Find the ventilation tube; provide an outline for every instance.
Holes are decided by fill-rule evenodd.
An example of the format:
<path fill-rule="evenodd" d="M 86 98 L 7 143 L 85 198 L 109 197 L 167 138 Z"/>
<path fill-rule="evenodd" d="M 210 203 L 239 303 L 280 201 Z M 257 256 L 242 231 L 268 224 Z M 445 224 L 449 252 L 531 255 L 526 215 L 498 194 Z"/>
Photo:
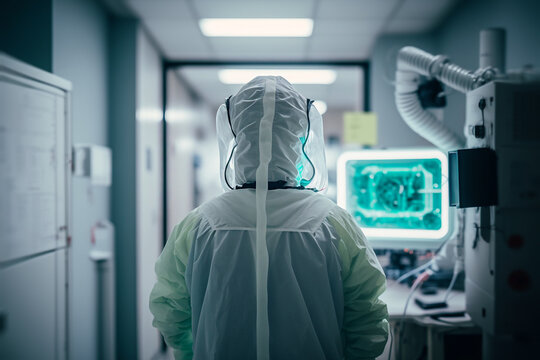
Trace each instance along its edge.
<path fill-rule="evenodd" d="M 451 150 L 465 147 L 465 142 L 440 121 L 433 114 L 422 107 L 417 93 L 421 75 L 435 78 L 447 85 L 461 92 L 465 93 L 478 87 L 491 80 L 495 74 L 494 68 L 489 67 L 483 68 L 474 73 L 449 62 L 445 56 L 439 55 L 435 56 L 414 47 L 404 47 L 399 52 L 397 62 L 395 99 L 397 108 L 401 116 L 411 129 L 445 152 Z M 465 217 L 465 211 L 458 211 L 456 215 L 456 222 L 461 228 L 461 232 L 448 241 L 434 260 L 434 267 L 440 269 L 453 267 L 455 275 L 463 270 L 463 252 Z"/>
<path fill-rule="evenodd" d="M 460 148 L 464 146 L 463 140 L 449 129 L 446 125 L 441 122 L 430 112 L 425 110 L 421 105 L 417 92 L 420 81 L 420 75 L 436 78 L 445 84 L 464 93 L 474 89 L 486 83 L 492 73 L 487 69 L 480 73 L 473 73 L 449 62 L 445 56 L 439 55 L 435 56 L 417 48 L 411 47 L 404 47 L 399 51 L 397 63 L 395 100 L 397 108 L 401 116 L 411 129 L 444 151 Z"/>

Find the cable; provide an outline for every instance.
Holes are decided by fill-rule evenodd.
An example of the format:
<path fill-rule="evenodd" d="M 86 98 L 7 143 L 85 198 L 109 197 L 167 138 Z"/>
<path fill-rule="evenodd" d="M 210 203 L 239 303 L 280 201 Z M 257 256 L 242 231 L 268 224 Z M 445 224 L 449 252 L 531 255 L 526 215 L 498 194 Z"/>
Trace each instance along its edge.
<path fill-rule="evenodd" d="M 457 265 L 456 268 L 454 270 L 454 272 L 451 281 L 447 290 L 444 298 L 444 302 L 446 303 L 451 292 L 451 291 L 453 288 L 457 278 L 460 272 L 461 271 L 457 270 Z"/>
<path fill-rule="evenodd" d="M 432 259 L 426 263 L 402 275 L 397 279 L 393 285 L 398 284 L 402 282 L 408 278 L 417 274 L 423 270 L 430 267 L 435 262 L 435 258 L 436 256 L 447 242 L 451 239 L 447 238 L 439 247 L 438 249 L 434 251 L 434 255 Z"/>
<path fill-rule="evenodd" d="M 433 261 L 434 260 L 430 260 L 430 261 L 404 274 L 397 279 L 396 282 L 398 284 L 402 282 L 408 278 L 415 275 L 425 269 L 432 265 Z"/>
<path fill-rule="evenodd" d="M 389 324 L 390 341 L 390 345 L 388 355 L 388 360 L 391 360 L 392 349 L 393 345 L 393 338 L 394 340 L 393 334 L 393 330 Z"/>
<path fill-rule="evenodd" d="M 423 282 L 427 280 L 434 272 L 428 269 L 423 274 L 419 275 L 413 284 L 410 291 L 405 303 L 402 318 L 400 319 L 398 328 L 399 334 L 397 343 L 397 347 L 396 354 L 398 358 L 400 357 L 401 345 L 403 330 L 402 326 L 403 324 L 403 319 L 405 318 L 409 302 L 415 292 L 420 286 Z"/>
<path fill-rule="evenodd" d="M 436 255 L 439 253 L 444 246 L 451 238 L 449 237 L 437 248 L 434 252 L 433 258 L 428 262 L 404 274 L 398 278 L 394 284 L 398 284 L 402 282 L 406 279 L 417 274 L 418 273 L 432 265 L 434 263 Z"/>

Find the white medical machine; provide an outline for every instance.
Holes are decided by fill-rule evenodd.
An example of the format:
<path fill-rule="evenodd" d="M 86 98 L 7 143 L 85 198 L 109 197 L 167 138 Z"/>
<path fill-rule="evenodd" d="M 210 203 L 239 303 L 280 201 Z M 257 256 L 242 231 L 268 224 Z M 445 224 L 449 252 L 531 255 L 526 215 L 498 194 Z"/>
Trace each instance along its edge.
<path fill-rule="evenodd" d="M 480 32 L 480 65 L 478 70 L 471 72 L 451 63 L 446 56 L 435 56 L 413 47 L 402 48 L 398 54 L 396 80 L 396 105 L 403 119 L 416 132 L 445 152 L 449 151 L 449 176 L 450 204 L 457 207 L 458 235 L 455 239 L 458 259 L 464 257 L 466 281 L 466 311 L 483 332 L 483 359 L 539 358 L 540 318 L 540 273 L 538 263 L 540 244 L 538 229 L 540 215 L 540 76 L 529 70 L 505 73 L 505 31 L 500 29 L 491 29 Z M 417 91 L 424 78 L 434 78 L 466 95 L 465 131 L 465 143 L 431 112 L 421 106 Z"/>

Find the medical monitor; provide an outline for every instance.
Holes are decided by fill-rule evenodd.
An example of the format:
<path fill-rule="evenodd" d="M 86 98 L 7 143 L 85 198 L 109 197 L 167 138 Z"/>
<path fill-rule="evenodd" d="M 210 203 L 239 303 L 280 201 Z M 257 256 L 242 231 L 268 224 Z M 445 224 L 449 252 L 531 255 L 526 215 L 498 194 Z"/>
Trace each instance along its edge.
<path fill-rule="evenodd" d="M 347 210 L 357 222 L 374 248 L 409 248 L 422 249 L 437 248 L 450 234 L 451 227 L 448 191 L 448 168 L 446 154 L 434 149 L 420 150 L 368 150 L 344 153 L 338 158 L 337 171 L 338 205 Z"/>

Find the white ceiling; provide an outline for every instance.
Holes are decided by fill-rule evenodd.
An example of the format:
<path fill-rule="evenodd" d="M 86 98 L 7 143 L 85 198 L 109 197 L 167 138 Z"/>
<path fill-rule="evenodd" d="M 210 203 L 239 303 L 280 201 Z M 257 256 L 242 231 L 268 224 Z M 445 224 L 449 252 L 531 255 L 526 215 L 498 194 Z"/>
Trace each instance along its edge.
<path fill-rule="evenodd" d="M 310 62 L 356 61 L 369 59 L 375 41 L 381 34 L 398 33 L 417 33 L 432 30 L 460 0 L 272 0 L 119 0 L 124 2 L 133 14 L 141 20 L 168 60 L 268 62 L 277 61 Z M 313 35 L 307 38 L 245 38 L 223 37 L 210 38 L 202 35 L 197 22 L 202 18 L 310 18 L 314 19 Z M 328 111 L 363 110 L 363 74 L 360 68 L 332 67 L 338 74 L 335 84 L 327 85 L 295 85 L 298 91 L 309 98 L 325 101 L 328 106 Z M 179 75 L 212 106 L 220 105 L 226 97 L 237 92 L 241 85 L 224 85 L 218 79 L 218 72 L 222 67 L 196 67 L 190 66 L 178 70 Z"/>
<path fill-rule="evenodd" d="M 415 33 L 428 31 L 438 24 L 459 0 L 278 0 L 272 1 L 252 0 L 124 0 L 135 16 L 140 18 L 165 55 L 170 60 L 223 60 L 264 61 L 281 60 L 302 61 L 361 60 L 369 58 L 374 44 L 379 35 L 389 33 Z M 304 17 L 314 19 L 314 28 L 312 36 L 307 38 L 210 38 L 203 36 L 198 26 L 198 20 L 202 18 L 226 18 L 228 17 L 253 18 L 289 18 Z"/>

